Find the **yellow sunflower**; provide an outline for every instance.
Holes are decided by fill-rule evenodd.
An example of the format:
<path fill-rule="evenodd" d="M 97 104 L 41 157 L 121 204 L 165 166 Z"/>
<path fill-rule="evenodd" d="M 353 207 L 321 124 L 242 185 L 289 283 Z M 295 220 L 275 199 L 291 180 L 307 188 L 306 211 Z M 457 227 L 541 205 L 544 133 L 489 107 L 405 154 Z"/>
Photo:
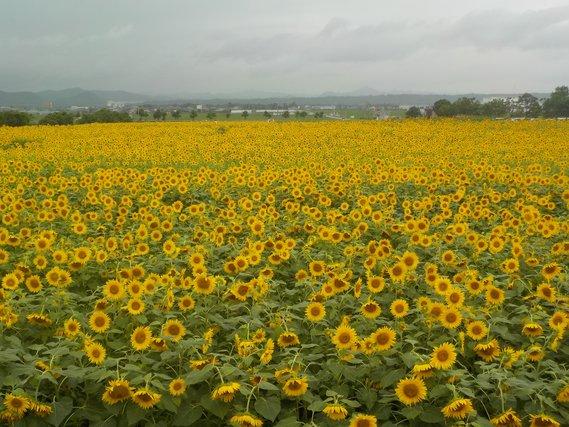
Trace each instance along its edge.
<path fill-rule="evenodd" d="M 335 329 L 332 341 L 338 349 L 351 349 L 357 341 L 357 335 L 355 331 L 351 326 L 342 325 Z"/>
<path fill-rule="evenodd" d="M 348 412 L 343 405 L 336 403 L 331 404 L 327 404 L 322 411 L 329 419 L 336 421 L 344 420 L 348 416 Z"/>
<path fill-rule="evenodd" d="M 474 412 L 474 408 L 471 400 L 466 398 L 460 398 L 454 400 L 448 404 L 441 410 L 445 418 L 459 419 L 463 419 L 467 417 L 470 413 Z"/>
<path fill-rule="evenodd" d="M 220 385 L 213 390 L 211 397 L 214 400 L 221 400 L 225 402 L 229 402 L 233 400 L 235 394 L 240 388 L 240 384 L 236 382 L 232 382 L 226 383 Z"/>
<path fill-rule="evenodd" d="M 351 418 L 350 422 L 349 427 L 377 427 L 377 419 L 376 417 L 372 415 L 362 414 L 356 414 Z"/>
<path fill-rule="evenodd" d="M 430 365 L 437 369 L 446 370 L 451 368 L 454 364 L 457 356 L 455 348 L 452 344 L 446 342 L 434 348 L 431 355 Z"/>
<path fill-rule="evenodd" d="M 400 380 L 397 385 L 395 391 L 397 397 L 403 404 L 408 405 L 413 405 L 422 401 L 426 398 L 427 394 L 427 389 L 422 379 L 416 378 L 406 378 Z"/>
<path fill-rule="evenodd" d="M 107 331 L 110 327 L 111 321 L 110 317 L 104 312 L 100 310 L 95 310 L 91 315 L 89 319 L 89 325 L 91 329 L 95 332 L 99 333 L 103 333 Z"/>
<path fill-rule="evenodd" d="M 283 391 L 287 397 L 295 397 L 303 395 L 307 391 L 308 387 L 308 382 L 305 378 L 299 377 L 292 377 L 285 382 L 283 386 Z"/>
<path fill-rule="evenodd" d="M 161 395 L 158 393 L 152 391 L 146 387 L 142 388 L 138 388 L 132 395 L 132 399 L 134 403 L 143 409 L 149 409 L 156 405 L 161 399 Z"/>
<path fill-rule="evenodd" d="M 164 324 L 162 328 L 162 332 L 163 336 L 171 338 L 173 341 L 178 342 L 183 338 L 186 333 L 186 329 L 184 325 L 180 321 L 176 319 L 168 319 Z"/>
<path fill-rule="evenodd" d="M 119 379 L 115 380 L 110 380 L 101 398 L 103 402 L 109 405 L 113 405 L 128 399 L 131 397 L 133 390 L 128 381 L 123 379 Z"/>
<path fill-rule="evenodd" d="M 132 347 L 136 350 L 144 350 L 148 348 L 151 344 L 152 340 L 152 334 L 150 328 L 145 326 L 140 326 L 135 329 L 131 335 L 131 343 Z"/>
<path fill-rule="evenodd" d="M 180 396 L 184 394 L 187 388 L 187 384 L 183 378 L 175 378 L 169 383 L 169 387 L 168 387 L 170 395 L 174 396 L 175 397 Z"/>
<path fill-rule="evenodd" d="M 312 322 L 318 322 L 325 318 L 326 312 L 324 304 L 317 302 L 312 302 L 308 304 L 308 305 L 305 311 L 305 315 L 308 320 Z"/>

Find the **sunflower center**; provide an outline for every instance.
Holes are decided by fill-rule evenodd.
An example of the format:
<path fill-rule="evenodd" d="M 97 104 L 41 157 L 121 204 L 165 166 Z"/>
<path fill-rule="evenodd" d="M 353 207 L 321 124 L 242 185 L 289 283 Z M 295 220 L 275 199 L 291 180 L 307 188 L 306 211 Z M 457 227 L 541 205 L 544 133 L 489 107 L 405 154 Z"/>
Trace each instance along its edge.
<path fill-rule="evenodd" d="M 419 391 L 416 385 L 412 384 L 406 384 L 403 388 L 403 392 L 407 397 L 412 398 L 416 397 L 418 395 Z"/>

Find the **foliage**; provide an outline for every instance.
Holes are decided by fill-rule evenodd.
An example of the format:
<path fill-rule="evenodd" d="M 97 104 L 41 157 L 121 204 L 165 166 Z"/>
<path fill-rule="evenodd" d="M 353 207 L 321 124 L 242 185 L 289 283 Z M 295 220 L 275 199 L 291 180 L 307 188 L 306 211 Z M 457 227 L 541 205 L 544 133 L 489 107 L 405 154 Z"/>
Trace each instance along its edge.
<path fill-rule="evenodd" d="M 83 113 L 76 123 L 82 124 L 95 123 L 108 123 L 127 122 L 131 122 L 132 118 L 128 114 L 128 113 L 112 111 L 108 109 L 101 109 L 91 113 Z"/>
<path fill-rule="evenodd" d="M 42 117 L 39 121 L 39 125 L 69 125 L 74 123 L 75 116 L 71 113 L 60 111 L 62 112 L 56 112 L 50 113 Z"/>
<path fill-rule="evenodd" d="M 421 117 L 421 112 L 419 108 L 415 106 L 411 106 L 406 112 L 406 117 L 411 118 L 416 118 Z"/>
<path fill-rule="evenodd" d="M 569 117 L 569 88 L 566 86 L 562 86 L 555 89 L 555 90 L 547 100 L 545 100 L 543 107 L 543 112 L 545 117 Z"/>
<path fill-rule="evenodd" d="M 12 126 L 10 127 L 24 126 L 29 124 L 31 119 L 29 114 L 24 112 L 16 111 L 8 110 L 10 111 L 0 111 L 0 126 Z"/>

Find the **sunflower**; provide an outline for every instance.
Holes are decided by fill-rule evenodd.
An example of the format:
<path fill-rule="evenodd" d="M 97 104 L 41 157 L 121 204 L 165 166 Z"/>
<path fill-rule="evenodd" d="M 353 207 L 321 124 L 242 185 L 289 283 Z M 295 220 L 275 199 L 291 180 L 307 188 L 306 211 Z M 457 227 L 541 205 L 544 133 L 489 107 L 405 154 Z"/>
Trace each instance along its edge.
<path fill-rule="evenodd" d="M 132 395 L 132 399 L 134 403 L 143 409 L 148 409 L 156 405 L 161 399 L 161 395 L 158 393 L 152 391 L 146 387 L 142 388 L 138 388 Z"/>
<path fill-rule="evenodd" d="M 434 348 L 431 355 L 430 365 L 437 369 L 446 370 L 451 368 L 454 364 L 457 356 L 455 348 L 452 344 L 446 342 Z"/>
<path fill-rule="evenodd" d="M 566 385 L 558 391 L 556 398 L 557 401 L 561 403 L 569 403 L 569 385 Z"/>
<path fill-rule="evenodd" d="M 173 341 L 178 342 L 183 338 L 186 333 L 186 329 L 184 325 L 180 321 L 176 319 L 168 319 L 164 324 L 162 328 L 162 333 L 164 337 L 170 337 Z"/>
<path fill-rule="evenodd" d="M 214 278 L 212 276 L 208 276 L 204 274 L 198 274 L 193 283 L 195 292 L 199 294 L 208 295 L 214 292 L 216 283 Z"/>
<path fill-rule="evenodd" d="M 392 315 L 396 318 L 401 318 L 405 317 L 408 313 L 409 309 L 409 305 L 406 300 L 400 299 L 396 299 L 391 303 L 390 307 L 390 311 Z"/>
<path fill-rule="evenodd" d="M 112 301 L 117 300 L 123 299 L 126 293 L 125 288 L 123 284 L 117 280 L 110 280 L 106 282 L 103 288 L 103 294 L 105 298 Z"/>
<path fill-rule="evenodd" d="M 511 408 L 506 411 L 490 420 L 491 424 L 495 427 L 522 427 L 522 421 Z"/>
<path fill-rule="evenodd" d="M 454 400 L 445 406 L 441 411 L 445 418 L 462 419 L 466 418 L 470 413 L 474 412 L 473 404 L 471 400 L 466 398 L 460 398 Z"/>
<path fill-rule="evenodd" d="M 348 412 L 344 406 L 335 402 L 334 404 L 327 404 L 322 411 L 329 419 L 336 421 L 344 420 L 348 416 Z"/>
<path fill-rule="evenodd" d="M 109 381 L 109 382 L 101 398 L 104 403 L 111 405 L 124 401 L 131 397 L 133 390 L 128 381 L 123 379 L 117 379 Z"/>
<path fill-rule="evenodd" d="M 180 378 L 175 378 L 170 382 L 168 387 L 170 395 L 174 396 L 175 397 L 183 395 L 186 391 L 187 385 L 184 379 Z"/>
<path fill-rule="evenodd" d="M 335 329 L 332 339 L 332 342 L 336 345 L 337 349 L 351 349 L 357 341 L 357 335 L 355 331 L 352 327 L 346 325 L 342 325 Z"/>
<path fill-rule="evenodd" d="M 305 378 L 297 377 L 292 377 L 285 382 L 283 386 L 283 391 L 287 397 L 295 397 L 303 395 L 307 391 L 308 387 L 308 383 Z"/>
<path fill-rule="evenodd" d="M 488 286 L 486 292 L 486 299 L 487 303 L 494 305 L 497 305 L 502 304 L 505 298 L 505 292 L 500 289 L 494 286 Z"/>
<path fill-rule="evenodd" d="M 395 344 L 396 340 L 396 334 L 394 330 L 388 327 L 382 327 L 377 330 L 371 335 L 371 339 L 373 340 L 375 349 L 378 351 L 385 351 L 390 349 Z"/>
<path fill-rule="evenodd" d="M 16 395 L 11 393 L 4 396 L 4 405 L 8 411 L 15 415 L 19 417 L 23 416 L 26 411 L 30 406 L 30 401 L 27 397 Z"/>
<path fill-rule="evenodd" d="M 530 415 L 531 420 L 530 427 L 560 427 L 561 425 L 556 419 L 552 417 L 544 414 L 540 414 L 538 415 Z"/>
<path fill-rule="evenodd" d="M 27 289 L 32 293 L 37 293 L 41 291 L 43 287 L 40 277 L 36 275 L 31 275 L 33 276 L 28 277 L 25 282 Z"/>
<path fill-rule="evenodd" d="M 393 267 L 388 268 L 388 272 L 390 277 L 393 282 L 404 282 L 407 271 L 406 265 L 402 262 L 397 262 L 397 263 L 392 266 Z"/>
<path fill-rule="evenodd" d="M 427 394 L 427 389 L 422 379 L 416 378 L 406 378 L 400 380 L 397 385 L 395 391 L 397 397 L 403 404 L 408 405 L 413 405 L 422 401 L 426 398 Z"/>
<path fill-rule="evenodd" d="M 237 414 L 233 416 L 229 420 L 231 424 L 237 427 L 262 427 L 264 422 L 260 419 L 248 413 L 243 414 Z"/>
<path fill-rule="evenodd" d="M 408 270 L 415 270 L 419 263 L 419 258 L 416 253 L 408 251 L 407 251 L 402 255 L 401 260 Z"/>
<path fill-rule="evenodd" d="M 560 330 L 564 330 L 567 326 L 569 322 L 569 316 L 566 312 L 560 311 L 556 311 L 550 318 L 548 322 L 549 326 L 553 329 Z"/>
<path fill-rule="evenodd" d="M 448 304 L 458 307 L 460 307 L 463 305 L 465 297 L 463 292 L 459 289 L 456 288 L 452 288 L 446 293 L 445 298 Z"/>
<path fill-rule="evenodd" d="M 494 339 L 486 343 L 479 343 L 473 348 L 477 355 L 487 362 L 490 362 L 500 355 L 501 351 L 497 340 Z"/>
<path fill-rule="evenodd" d="M 539 361 L 543 359 L 545 355 L 545 353 L 542 347 L 538 345 L 534 345 L 529 348 L 527 352 L 527 357 L 529 361 L 535 362 Z"/>
<path fill-rule="evenodd" d="M 547 280 L 549 281 L 561 273 L 561 267 L 556 263 L 550 263 L 545 265 L 544 265 L 541 271 L 542 276 Z"/>
<path fill-rule="evenodd" d="M 412 371 L 414 377 L 417 378 L 428 378 L 428 377 L 432 376 L 434 370 L 433 366 L 429 363 L 420 363 L 414 365 Z"/>
<path fill-rule="evenodd" d="M 271 361 L 274 350 L 274 343 L 273 339 L 269 338 L 266 343 L 265 348 L 263 352 L 260 357 L 260 362 L 264 365 L 266 365 Z"/>
<path fill-rule="evenodd" d="M 374 293 L 378 293 L 382 291 L 384 289 L 385 285 L 385 280 L 383 277 L 377 276 L 372 276 L 367 279 L 367 287 L 370 292 Z"/>
<path fill-rule="evenodd" d="M 110 327 L 111 321 L 110 317 L 104 312 L 100 310 L 95 310 L 91 315 L 89 319 L 89 325 L 92 330 L 97 333 L 103 333 L 107 331 Z"/>
<path fill-rule="evenodd" d="M 377 427 L 377 419 L 376 417 L 372 415 L 362 414 L 355 414 L 350 421 L 349 427 Z"/>
<path fill-rule="evenodd" d="M 325 270 L 325 263 L 322 261 L 313 261 L 309 263 L 309 270 L 310 272 L 313 277 L 318 277 L 324 274 Z"/>
<path fill-rule="evenodd" d="M 233 400 L 235 394 L 240 388 L 240 384 L 236 382 L 229 383 L 225 383 L 220 385 L 213 390 L 211 397 L 214 400 L 221 400 L 225 402 L 229 402 Z"/>
<path fill-rule="evenodd" d="M 101 365 L 104 361 L 106 357 L 106 349 L 100 343 L 94 342 L 90 342 L 85 345 L 85 352 L 90 362 L 97 365 Z"/>
<path fill-rule="evenodd" d="M 305 312 L 305 315 L 308 320 L 312 322 L 318 322 L 322 320 L 325 316 L 326 312 L 324 304 L 317 302 L 312 302 L 307 305 Z"/>
<path fill-rule="evenodd" d="M 440 321 L 443 326 L 448 329 L 456 329 L 462 322 L 462 316 L 460 312 L 457 308 L 451 306 L 445 309 L 444 309 L 442 314 L 440 318 Z"/>
<path fill-rule="evenodd" d="M 191 295 L 185 295 L 181 297 L 180 296 L 178 303 L 178 307 L 183 311 L 187 311 L 192 310 L 195 306 L 195 301 Z"/>
<path fill-rule="evenodd" d="M 75 337 L 81 330 L 81 326 L 79 322 L 75 319 L 72 318 L 68 319 L 64 322 L 64 332 L 66 336 L 66 337 L 71 338 Z"/>
<path fill-rule="evenodd" d="M 532 337 L 537 337 L 543 334 L 543 328 L 539 324 L 532 322 L 524 324 L 524 325 L 522 329 L 522 333 L 527 336 Z"/>
<path fill-rule="evenodd" d="M 556 301 L 556 290 L 551 284 L 547 283 L 542 283 L 537 287 L 536 294 L 538 297 L 547 301 L 553 303 Z"/>
<path fill-rule="evenodd" d="M 2 287 L 7 290 L 15 290 L 19 287 L 20 281 L 17 275 L 13 273 L 9 273 L 2 278 Z"/>
<path fill-rule="evenodd" d="M 469 293 L 476 295 L 480 293 L 484 290 L 484 286 L 483 285 L 480 281 L 475 279 L 470 280 L 466 282 L 466 287 Z"/>
<path fill-rule="evenodd" d="M 445 306 L 441 303 L 437 302 L 433 302 L 435 303 L 430 303 L 428 307 L 428 313 L 431 320 L 439 320 L 441 317 L 445 309 Z"/>
<path fill-rule="evenodd" d="M 470 338 L 474 340 L 480 340 L 484 338 L 488 333 L 488 329 L 485 323 L 481 321 L 473 321 L 468 323 L 466 327 L 467 333 Z"/>
<path fill-rule="evenodd" d="M 143 301 L 137 298 L 131 298 L 127 303 L 127 304 L 126 308 L 130 315 L 137 315 L 143 312 L 145 308 L 145 305 Z"/>
<path fill-rule="evenodd" d="M 145 326 L 140 326 L 135 329 L 131 335 L 131 339 L 130 339 L 132 347 L 136 350 L 144 350 L 148 348 L 151 344 L 152 340 L 152 334 L 150 328 Z"/>
<path fill-rule="evenodd" d="M 446 294 L 452 287 L 452 283 L 449 278 L 445 277 L 438 277 L 435 282 L 434 285 L 435 292 L 436 292 L 441 295 L 446 295 Z"/>
<path fill-rule="evenodd" d="M 381 313 L 381 308 L 376 302 L 369 300 L 361 306 L 360 310 L 363 316 L 367 318 L 368 319 L 374 319 L 378 317 Z"/>
<path fill-rule="evenodd" d="M 300 341 L 297 334 L 293 332 L 289 331 L 288 331 L 281 333 L 278 339 L 278 345 L 282 348 L 298 345 L 300 344 Z"/>

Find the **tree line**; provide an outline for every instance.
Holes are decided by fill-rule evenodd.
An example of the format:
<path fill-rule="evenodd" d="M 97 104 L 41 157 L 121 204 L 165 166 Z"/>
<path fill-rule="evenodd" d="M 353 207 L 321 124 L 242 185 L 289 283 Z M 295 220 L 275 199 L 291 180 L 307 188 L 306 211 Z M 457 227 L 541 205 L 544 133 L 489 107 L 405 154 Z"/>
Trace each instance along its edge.
<path fill-rule="evenodd" d="M 569 88 L 566 86 L 561 86 L 556 88 L 549 98 L 540 101 L 537 97 L 529 93 L 525 93 L 516 99 L 507 99 L 497 98 L 485 103 L 479 102 L 476 98 L 470 97 L 462 97 L 453 102 L 446 99 L 441 99 L 435 102 L 432 109 L 426 111 L 426 115 L 430 115 L 433 111 L 439 117 L 472 116 L 499 118 L 513 117 L 511 118 L 531 118 L 544 117 L 548 118 L 565 117 L 569 117 Z M 410 107 L 406 113 L 406 117 L 418 117 L 422 116 L 421 110 L 417 107 Z"/>

